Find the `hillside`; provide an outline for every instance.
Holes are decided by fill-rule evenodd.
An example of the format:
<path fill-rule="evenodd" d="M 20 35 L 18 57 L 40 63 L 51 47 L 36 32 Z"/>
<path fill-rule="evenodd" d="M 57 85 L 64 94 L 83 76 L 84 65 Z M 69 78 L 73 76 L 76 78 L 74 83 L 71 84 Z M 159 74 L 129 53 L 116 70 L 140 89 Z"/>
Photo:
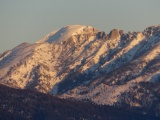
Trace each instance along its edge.
<path fill-rule="evenodd" d="M 10 88 L 2 85 L 0 85 L 0 119 L 3 120 L 29 120 L 54 120 L 52 119 L 59 120 L 85 120 L 83 119 L 90 120 L 128 120 L 128 119 L 132 120 L 136 119 L 137 120 L 158 120 L 158 118 L 151 116 L 147 115 L 143 115 L 139 113 L 132 112 L 131 110 L 125 110 L 121 108 L 112 107 L 108 106 L 98 106 L 89 102 L 86 103 L 78 101 L 72 100 L 66 100 L 55 97 L 48 94 L 45 94 L 29 90 L 23 90 Z"/>

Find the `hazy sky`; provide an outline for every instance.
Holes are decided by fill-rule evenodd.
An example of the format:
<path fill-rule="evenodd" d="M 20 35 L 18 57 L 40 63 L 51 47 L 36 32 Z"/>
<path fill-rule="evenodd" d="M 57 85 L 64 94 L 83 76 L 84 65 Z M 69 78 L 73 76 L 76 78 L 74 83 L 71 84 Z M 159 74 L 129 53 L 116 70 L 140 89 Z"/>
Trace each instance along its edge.
<path fill-rule="evenodd" d="M 160 0 L 0 0 L 0 54 L 6 50 L 11 49 L 23 42 L 33 43 L 37 41 L 50 32 L 67 25 L 76 24 L 89 25 L 97 28 L 100 30 L 108 32 L 113 29 L 116 28 L 125 30 L 125 32 L 130 31 L 142 31 L 147 27 L 151 25 L 156 25 L 160 24 Z"/>

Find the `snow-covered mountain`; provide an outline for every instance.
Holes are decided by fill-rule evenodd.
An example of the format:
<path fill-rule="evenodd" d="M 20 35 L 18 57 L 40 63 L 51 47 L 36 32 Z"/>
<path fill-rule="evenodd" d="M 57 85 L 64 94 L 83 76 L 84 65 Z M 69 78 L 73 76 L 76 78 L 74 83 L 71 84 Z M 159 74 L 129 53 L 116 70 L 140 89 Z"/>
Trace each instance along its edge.
<path fill-rule="evenodd" d="M 122 103 L 122 97 L 132 92 L 135 90 L 137 100 L 141 99 L 141 95 L 145 95 L 142 93 L 137 92 L 142 88 L 141 83 L 154 84 L 160 84 L 160 26 L 151 26 L 147 28 L 142 32 L 132 32 L 124 33 L 123 30 L 114 29 L 108 34 L 95 28 L 90 26 L 75 25 L 71 25 L 62 28 L 49 34 L 34 44 L 23 43 L 11 50 L 4 52 L 0 57 L 0 82 L 9 86 L 17 88 L 23 88 L 35 89 L 41 92 L 48 93 L 57 94 L 61 97 L 66 98 L 85 99 L 89 99 L 99 104 L 108 104 L 110 105 Z M 129 104 L 133 106 L 144 106 L 138 102 L 130 100 Z M 153 90 L 146 88 L 147 92 L 152 95 Z M 157 96 L 153 97 L 158 100 Z"/>

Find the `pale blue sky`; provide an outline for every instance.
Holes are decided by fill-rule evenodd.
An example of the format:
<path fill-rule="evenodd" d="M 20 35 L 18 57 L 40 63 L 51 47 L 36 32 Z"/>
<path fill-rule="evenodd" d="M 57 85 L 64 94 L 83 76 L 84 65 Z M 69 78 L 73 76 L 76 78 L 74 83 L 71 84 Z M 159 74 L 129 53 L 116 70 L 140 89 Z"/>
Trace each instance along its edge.
<path fill-rule="evenodd" d="M 100 30 L 108 32 L 113 29 L 116 28 L 125 30 L 125 32 L 132 31 L 143 31 L 147 27 L 151 25 L 156 25 L 160 24 L 160 0 L 0 0 L 0 54 L 6 50 L 11 49 L 23 42 L 33 43 L 37 41 L 50 32 L 67 25 L 76 24 L 89 25 L 97 28 Z"/>

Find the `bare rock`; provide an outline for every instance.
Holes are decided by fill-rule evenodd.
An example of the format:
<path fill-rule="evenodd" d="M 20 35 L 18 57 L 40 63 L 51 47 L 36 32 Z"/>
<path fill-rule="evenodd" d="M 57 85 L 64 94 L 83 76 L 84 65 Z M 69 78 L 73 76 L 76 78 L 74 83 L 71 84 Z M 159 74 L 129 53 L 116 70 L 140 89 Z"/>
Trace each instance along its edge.
<path fill-rule="evenodd" d="M 120 30 L 114 29 L 109 33 L 109 39 L 115 39 L 120 35 L 119 31 Z"/>

